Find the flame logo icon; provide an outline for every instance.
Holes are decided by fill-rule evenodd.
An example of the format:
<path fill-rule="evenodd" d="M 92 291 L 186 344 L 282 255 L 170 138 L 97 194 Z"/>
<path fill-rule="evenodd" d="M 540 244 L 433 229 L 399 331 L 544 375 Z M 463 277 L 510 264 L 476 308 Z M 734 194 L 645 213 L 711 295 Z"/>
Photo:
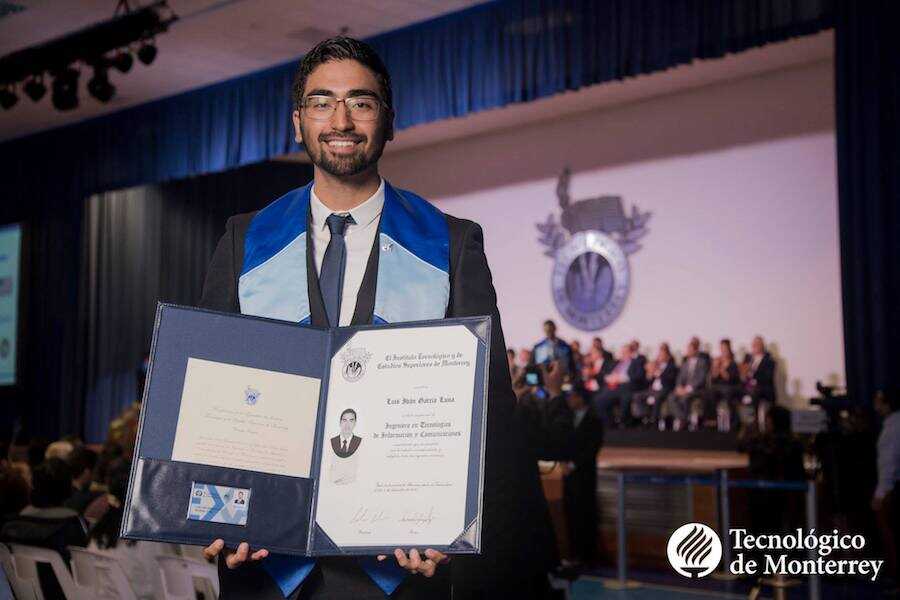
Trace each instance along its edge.
<path fill-rule="evenodd" d="M 722 551 L 721 542 L 717 534 L 708 526 L 698 523 L 690 523 L 680 527 L 670 536 L 667 548 L 668 559 L 673 568 L 682 575 L 689 578 L 698 578 L 706 576 L 717 567 L 721 559 Z"/>

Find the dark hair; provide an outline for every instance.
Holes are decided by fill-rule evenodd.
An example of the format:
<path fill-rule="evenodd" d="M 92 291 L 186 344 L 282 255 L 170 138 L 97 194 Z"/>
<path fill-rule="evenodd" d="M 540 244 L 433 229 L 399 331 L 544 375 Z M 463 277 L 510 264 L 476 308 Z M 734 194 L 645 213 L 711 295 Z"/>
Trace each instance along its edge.
<path fill-rule="evenodd" d="M 0 517 L 16 513 L 22 510 L 29 503 L 29 487 L 27 482 L 21 473 L 16 468 L 10 467 L 0 469 Z"/>
<path fill-rule="evenodd" d="M 30 440 L 27 452 L 27 460 L 30 467 L 34 468 L 44 460 L 44 456 L 49 443 L 45 438 L 37 437 Z"/>
<path fill-rule="evenodd" d="M 390 76 L 381 58 L 373 48 L 364 42 L 344 36 L 337 36 L 322 41 L 317 44 L 308 52 L 303 57 L 296 72 L 292 90 L 293 107 L 298 110 L 304 91 L 308 76 L 320 65 L 330 61 L 347 60 L 355 60 L 372 71 L 381 88 L 382 100 L 391 112 L 393 111 L 393 97 Z"/>
<path fill-rule="evenodd" d="M 896 387 L 889 387 L 878 391 L 882 394 L 882 399 L 889 408 L 891 412 L 894 412 L 900 410 L 900 388 Z"/>
<path fill-rule="evenodd" d="M 69 465 L 61 459 L 52 458 L 46 460 L 35 468 L 32 475 L 32 493 L 31 502 L 33 506 L 40 508 L 60 507 L 72 493 L 72 477 Z"/>
<path fill-rule="evenodd" d="M 357 414 L 355 410 L 349 408 L 344 410 L 341 414 L 338 420 L 342 420 L 344 415 L 350 413 L 352 413 L 354 417 L 354 420 L 357 420 Z"/>
<path fill-rule="evenodd" d="M 549 319 L 547 320 L 545 320 L 543 324 L 544 326 L 551 325 L 555 328 L 556 326 L 555 322 L 553 320 Z"/>
<path fill-rule="evenodd" d="M 76 446 L 70 454 L 67 460 L 70 467 L 73 478 L 81 475 L 86 470 L 93 471 L 97 463 L 98 457 L 96 452 L 85 446 Z"/>

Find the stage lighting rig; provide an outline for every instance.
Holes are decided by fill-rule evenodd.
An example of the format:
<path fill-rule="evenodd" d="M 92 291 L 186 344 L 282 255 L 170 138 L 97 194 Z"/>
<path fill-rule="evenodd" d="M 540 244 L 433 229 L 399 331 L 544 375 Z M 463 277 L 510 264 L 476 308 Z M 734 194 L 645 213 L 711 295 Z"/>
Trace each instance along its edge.
<path fill-rule="evenodd" d="M 158 54 L 154 37 L 167 31 L 170 25 L 178 19 L 165 0 L 160 0 L 132 11 L 127 0 L 118 0 L 113 18 L 46 43 L 24 49 L 0 58 L 0 107 L 11 109 L 18 99 L 14 87 L 25 81 L 22 89 L 35 102 L 40 101 L 47 91 L 43 79 L 46 73 L 52 80 L 52 103 L 59 110 L 70 110 L 78 106 L 78 93 L 79 65 L 93 67 L 94 73 L 88 84 L 88 92 L 102 102 L 107 102 L 115 95 L 115 87 L 109 82 L 109 69 L 114 68 L 121 73 L 129 73 L 134 63 L 131 47 L 137 48 L 136 55 L 143 65 L 150 65 Z"/>

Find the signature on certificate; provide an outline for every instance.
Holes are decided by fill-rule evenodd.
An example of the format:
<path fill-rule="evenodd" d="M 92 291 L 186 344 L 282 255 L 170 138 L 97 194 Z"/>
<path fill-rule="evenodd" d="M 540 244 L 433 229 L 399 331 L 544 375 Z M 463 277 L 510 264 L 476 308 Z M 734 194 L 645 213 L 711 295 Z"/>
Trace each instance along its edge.
<path fill-rule="evenodd" d="M 369 508 L 363 506 L 359 506 L 350 520 L 349 523 L 353 524 L 360 523 L 375 523 L 391 519 L 391 516 L 389 512 L 385 510 L 372 510 Z"/>
<path fill-rule="evenodd" d="M 432 523 L 436 516 L 433 505 L 426 510 L 416 509 L 405 510 L 399 521 L 402 522 L 419 524 L 419 525 Z"/>

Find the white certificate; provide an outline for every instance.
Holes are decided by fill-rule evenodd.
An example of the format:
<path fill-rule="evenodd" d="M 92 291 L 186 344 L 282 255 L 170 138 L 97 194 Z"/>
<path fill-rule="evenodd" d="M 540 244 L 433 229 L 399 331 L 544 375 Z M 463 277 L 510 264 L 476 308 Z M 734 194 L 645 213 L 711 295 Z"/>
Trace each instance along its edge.
<path fill-rule="evenodd" d="M 192 357 L 188 360 L 172 456 L 172 460 L 298 477 L 310 477 L 320 385 L 319 379 L 199 359 Z"/>
<path fill-rule="evenodd" d="M 464 325 L 445 327 L 417 327 L 389 330 L 365 330 L 356 333 L 332 359 L 326 408 L 315 519 L 322 531 L 340 547 L 396 545 L 410 547 L 420 544 L 449 545 L 464 532 L 474 387 L 478 340 Z"/>

